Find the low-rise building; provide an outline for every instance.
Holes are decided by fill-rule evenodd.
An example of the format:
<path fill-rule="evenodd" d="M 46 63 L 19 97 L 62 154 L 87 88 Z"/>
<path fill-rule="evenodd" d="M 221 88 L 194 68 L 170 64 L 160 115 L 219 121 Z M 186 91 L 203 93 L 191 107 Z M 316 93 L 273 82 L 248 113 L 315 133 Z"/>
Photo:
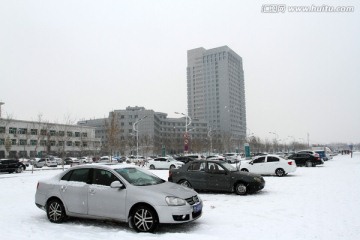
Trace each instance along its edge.
<path fill-rule="evenodd" d="M 95 127 L 87 126 L 80 124 L 76 125 L 51 123 L 42 121 L 27 121 L 21 120 L 0 118 L 0 158 L 11 157 L 9 158 L 32 157 L 51 155 L 64 156 L 68 155 L 75 156 L 79 156 L 87 154 L 95 155 L 100 149 L 101 140 L 95 137 Z"/>

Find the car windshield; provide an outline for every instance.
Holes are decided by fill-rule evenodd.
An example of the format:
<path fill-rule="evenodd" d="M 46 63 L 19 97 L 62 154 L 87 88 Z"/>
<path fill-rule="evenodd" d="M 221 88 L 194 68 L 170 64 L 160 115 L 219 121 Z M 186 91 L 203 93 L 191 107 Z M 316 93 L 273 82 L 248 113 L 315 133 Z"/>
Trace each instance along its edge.
<path fill-rule="evenodd" d="M 228 163 L 224 162 L 223 164 L 222 162 L 222 166 L 228 170 L 229 171 L 233 172 L 238 171 L 238 169 L 232 165 Z"/>
<path fill-rule="evenodd" d="M 131 184 L 137 186 L 155 185 L 160 184 L 165 182 L 166 181 L 153 174 L 145 170 L 143 170 L 136 168 L 128 167 L 130 168 L 123 168 L 115 169 L 115 171 L 121 175 L 127 181 Z"/>

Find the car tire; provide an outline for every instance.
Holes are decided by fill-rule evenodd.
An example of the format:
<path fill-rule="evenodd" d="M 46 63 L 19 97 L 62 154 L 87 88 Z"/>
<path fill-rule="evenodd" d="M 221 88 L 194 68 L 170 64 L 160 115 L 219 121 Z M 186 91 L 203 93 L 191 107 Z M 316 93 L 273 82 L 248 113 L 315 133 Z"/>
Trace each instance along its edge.
<path fill-rule="evenodd" d="M 59 223 L 63 222 L 66 218 L 66 214 L 64 206 L 62 202 L 58 199 L 51 199 L 47 204 L 46 208 L 47 216 L 50 222 L 57 223 Z"/>
<path fill-rule="evenodd" d="M 20 173 L 23 172 L 24 169 L 23 166 L 19 166 L 15 171 L 16 173 Z"/>
<path fill-rule="evenodd" d="M 172 169 L 176 168 L 175 165 L 170 165 L 170 168 L 168 169 Z"/>
<path fill-rule="evenodd" d="M 144 205 L 139 205 L 132 211 L 131 218 L 131 223 L 136 232 L 154 232 L 158 225 L 159 221 L 158 222 L 158 217 L 156 213 L 153 209 L 148 206 Z"/>
<path fill-rule="evenodd" d="M 155 169 L 155 166 L 151 164 L 149 168 L 151 169 Z"/>
<path fill-rule="evenodd" d="M 313 163 L 311 161 L 307 161 L 305 164 L 306 167 L 313 167 Z"/>
<path fill-rule="evenodd" d="M 275 172 L 276 176 L 281 177 L 285 175 L 285 171 L 281 168 L 279 168 L 275 170 Z"/>
<path fill-rule="evenodd" d="M 181 180 L 180 182 L 179 180 L 179 184 L 186 187 L 191 188 L 192 188 L 192 186 L 189 181 L 185 180 Z"/>
<path fill-rule="evenodd" d="M 249 172 L 249 170 L 245 168 L 244 168 L 240 170 L 244 172 Z"/>
<path fill-rule="evenodd" d="M 239 195 L 246 195 L 247 193 L 247 187 L 244 183 L 238 182 L 240 183 L 236 183 L 235 186 L 235 193 Z"/>

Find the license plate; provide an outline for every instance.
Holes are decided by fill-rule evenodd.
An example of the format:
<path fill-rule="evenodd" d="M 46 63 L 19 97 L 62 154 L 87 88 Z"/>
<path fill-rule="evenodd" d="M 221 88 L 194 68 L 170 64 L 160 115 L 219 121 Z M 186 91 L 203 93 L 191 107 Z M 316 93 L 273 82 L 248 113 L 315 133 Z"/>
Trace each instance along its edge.
<path fill-rule="evenodd" d="M 193 212 L 196 213 L 202 210 L 202 204 L 197 204 L 199 205 L 194 205 L 193 208 Z"/>

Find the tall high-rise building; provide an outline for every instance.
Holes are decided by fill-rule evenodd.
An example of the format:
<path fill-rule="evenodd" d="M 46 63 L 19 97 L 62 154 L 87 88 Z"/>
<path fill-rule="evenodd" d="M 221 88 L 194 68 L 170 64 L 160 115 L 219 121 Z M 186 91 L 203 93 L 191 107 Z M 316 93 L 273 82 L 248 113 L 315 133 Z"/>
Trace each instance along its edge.
<path fill-rule="evenodd" d="M 203 48 L 198 48 L 187 51 L 187 89 L 188 113 L 192 118 L 203 119 L 207 121 L 212 130 L 222 135 L 226 135 L 235 140 L 243 140 L 246 136 L 246 114 L 245 99 L 244 76 L 242 58 L 227 46 L 220 47 L 207 50 Z"/>

